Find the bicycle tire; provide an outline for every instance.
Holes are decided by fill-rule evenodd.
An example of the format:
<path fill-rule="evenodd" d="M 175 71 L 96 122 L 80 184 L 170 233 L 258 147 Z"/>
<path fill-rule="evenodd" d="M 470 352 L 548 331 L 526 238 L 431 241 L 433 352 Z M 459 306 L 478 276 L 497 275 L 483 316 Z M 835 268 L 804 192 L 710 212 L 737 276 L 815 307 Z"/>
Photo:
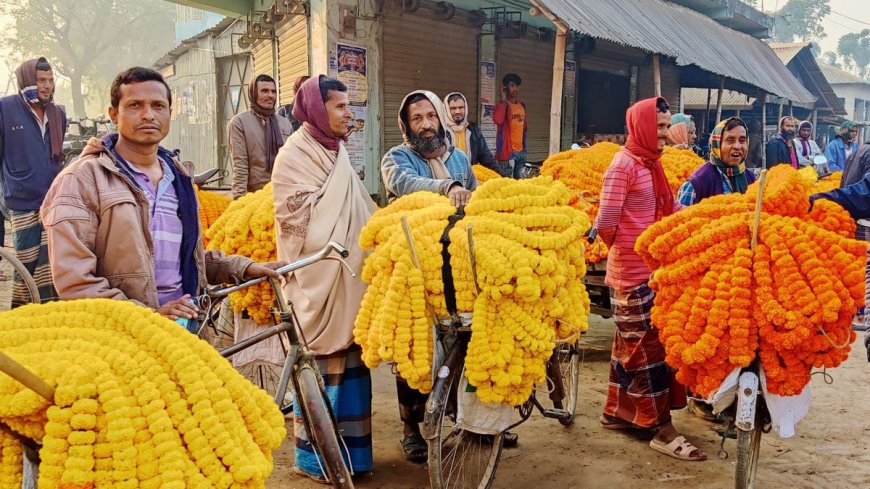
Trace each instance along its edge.
<path fill-rule="evenodd" d="M 503 435 L 499 434 L 491 437 L 473 433 L 454 427 L 449 434 L 458 438 L 456 451 L 462 451 L 460 455 L 443 457 L 442 450 L 449 440 L 445 435 L 445 420 L 448 419 L 449 402 L 445 399 L 436 403 L 436 408 L 432 410 L 427 409 L 424 420 L 424 433 L 433 433 L 437 435 L 428 440 L 428 469 L 431 489 L 489 489 L 493 482 L 502 450 Z M 462 368 L 460 364 L 464 359 L 464 355 L 449 356 L 443 365 L 449 368 L 447 377 L 437 377 L 432 393 L 442 392 L 449 397 L 454 394 Z M 489 446 L 489 454 L 486 458 L 470 456 L 463 447 L 473 448 L 473 444 L 483 448 L 479 453 L 484 456 Z M 482 469 L 474 471 L 470 460 L 485 460 L 486 464 Z M 466 461 L 467 465 L 461 463 L 458 472 L 453 465 L 445 462 L 445 459 Z M 463 468 L 471 470 L 467 478 L 463 477 Z M 446 481 L 444 475 L 446 471 L 449 477 Z M 454 475 L 457 480 L 452 480 Z"/>
<path fill-rule="evenodd" d="M 559 419 L 560 423 L 565 426 L 569 426 L 573 424 L 578 398 L 579 382 L 580 360 L 578 351 L 574 345 L 568 345 L 568 366 L 561 369 L 562 373 L 562 380 L 566 395 L 563 407 L 564 410 L 571 414 L 569 419 Z"/>
<path fill-rule="evenodd" d="M 763 424 L 762 412 L 763 408 L 760 396 L 756 408 L 755 422 L 753 428 L 749 432 L 737 429 L 737 458 L 735 472 L 736 489 L 753 489 L 758 466 L 758 462 L 760 453 L 760 443 L 763 430 L 762 422 Z"/>
<path fill-rule="evenodd" d="M 297 402 L 305 422 L 305 428 L 309 436 L 309 440 L 320 458 L 325 470 L 327 478 L 336 489 L 354 489 L 351 474 L 344 459 L 342 446 L 339 440 L 339 433 L 331 406 L 322 389 L 322 381 L 319 375 L 311 365 L 302 365 L 294 371 L 297 398 Z"/>
<path fill-rule="evenodd" d="M 37 285 L 34 279 L 22 263 L 16 257 L 14 252 L 0 246 L 0 263 L 5 260 L 11 265 L 15 273 L 21 276 L 29 295 L 27 303 L 40 303 L 41 299 Z M 11 309 L 13 290 L 14 286 L 10 288 L 10 296 L 8 300 L 4 297 L 0 303 L 0 311 Z"/>

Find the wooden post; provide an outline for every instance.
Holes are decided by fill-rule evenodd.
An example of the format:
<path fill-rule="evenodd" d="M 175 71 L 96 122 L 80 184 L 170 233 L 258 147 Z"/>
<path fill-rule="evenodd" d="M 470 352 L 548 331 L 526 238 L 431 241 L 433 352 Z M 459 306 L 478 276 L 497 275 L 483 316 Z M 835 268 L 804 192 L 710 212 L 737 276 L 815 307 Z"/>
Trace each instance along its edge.
<path fill-rule="evenodd" d="M 716 125 L 721 121 L 722 117 L 723 95 L 724 92 L 725 78 L 723 75 L 720 79 L 720 85 L 718 91 L 716 120 L 714 121 Z"/>
<path fill-rule="evenodd" d="M 661 80 L 660 57 L 657 53 L 652 56 L 653 69 L 654 93 L 656 97 L 662 97 L 661 86 Z"/>
<path fill-rule="evenodd" d="M 4 353 L 0 351 L 0 371 L 6 374 L 26 387 L 50 402 L 54 403 L 54 388 L 52 387 L 25 367 Z"/>
<path fill-rule="evenodd" d="M 814 109 L 811 115 L 811 119 L 810 119 L 813 126 L 813 133 L 811 137 L 815 140 L 816 139 L 818 135 L 817 122 L 817 111 L 818 110 Z"/>
<path fill-rule="evenodd" d="M 697 135 L 700 139 L 707 131 L 709 114 L 711 102 L 712 91 L 708 88 L 706 109 L 704 115 L 702 124 L 701 133 Z"/>
<path fill-rule="evenodd" d="M 762 138 L 762 168 L 766 169 L 766 142 L 764 138 L 766 127 L 766 104 L 767 94 L 761 90 L 759 98 L 761 110 Z"/>
<path fill-rule="evenodd" d="M 563 93 L 564 71 L 567 40 L 567 31 L 558 29 L 556 35 L 553 71 L 550 125 L 550 133 L 549 154 L 555 154 L 559 152 L 561 148 L 562 99 Z"/>
<path fill-rule="evenodd" d="M 779 125 L 779 121 L 781 121 L 783 116 L 783 107 L 784 105 L 780 99 L 778 110 L 777 125 Z"/>
<path fill-rule="evenodd" d="M 790 100 L 789 99 L 788 105 L 789 111 L 789 115 L 790 117 L 794 117 L 793 108 L 793 102 Z"/>

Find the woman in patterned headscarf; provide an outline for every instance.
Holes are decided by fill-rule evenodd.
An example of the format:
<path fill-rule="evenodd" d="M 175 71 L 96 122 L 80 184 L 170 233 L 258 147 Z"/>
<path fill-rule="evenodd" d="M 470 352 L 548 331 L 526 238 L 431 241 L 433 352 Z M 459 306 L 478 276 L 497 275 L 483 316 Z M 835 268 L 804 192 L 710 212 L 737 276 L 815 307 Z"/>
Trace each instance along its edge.
<path fill-rule="evenodd" d="M 695 171 L 681 187 L 677 196 L 679 202 L 685 206 L 691 205 L 711 196 L 738 192 L 744 194 L 749 184 L 755 181 L 755 175 L 750 171 L 746 171 L 745 161 L 748 153 L 748 138 L 747 127 L 743 120 L 736 117 L 732 117 L 720 122 L 714 129 L 710 139 L 710 159 Z"/>

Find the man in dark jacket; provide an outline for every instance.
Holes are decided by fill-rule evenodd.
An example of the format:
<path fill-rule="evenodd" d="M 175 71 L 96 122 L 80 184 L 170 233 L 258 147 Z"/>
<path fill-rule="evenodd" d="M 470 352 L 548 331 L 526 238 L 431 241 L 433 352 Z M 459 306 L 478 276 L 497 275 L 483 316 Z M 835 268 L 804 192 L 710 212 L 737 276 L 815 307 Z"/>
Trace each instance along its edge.
<path fill-rule="evenodd" d="M 453 131 L 455 148 L 466 154 L 471 164 L 480 164 L 502 175 L 506 175 L 508 170 L 507 166 L 500 165 L 494 157 L 478 125 L 468 120 L 468 105 L 466 97 L 461 92 L 452 92 L 445 97 L 444 102 L 449 112 L 449 118 L 447 122 L 448 128 Z"/>
<path fill-rule="evenodd" d="M 62 109 L 53 103 L 55 84 L 51 64 L 44 58 L 27 60 L 16 70 L 19 92 L 0 99 L 0 178 L 3 190 L 3 199 L 9 212 L 13 244 L 17 257 L 34 277 L 43 301 L 56 298 L 56 293 L 52 285 L 44 227 L 39 218 L 39 210 L 49 188 L 61 169 L 63 162 L 63 140 L 67 127 L 67 118 Z M 18 276 L 13 286 L 12 306 L 15 307 L 29 301 L 29 295 L 22 279 Z"/>
<path fill-rule="evenodd" d="M 766 166 L 769 168 L 781 164 L 786 164 L 790 165 L 796 169 L 798 168 L 798 158 L 794 142 L 796 135 L 796 129 L 797 121 L 794 117 L 788 116 L 781 118 L 778 126 L 779 132 L 773 135 L 766 145 Z"/>

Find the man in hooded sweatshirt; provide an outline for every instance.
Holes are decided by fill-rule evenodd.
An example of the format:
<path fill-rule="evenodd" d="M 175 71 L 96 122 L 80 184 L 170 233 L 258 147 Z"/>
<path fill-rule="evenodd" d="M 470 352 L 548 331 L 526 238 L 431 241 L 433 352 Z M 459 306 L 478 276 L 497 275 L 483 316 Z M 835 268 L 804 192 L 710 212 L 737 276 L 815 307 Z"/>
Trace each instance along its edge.
<path fill-rule="evenodd" d="M 447 126 L 453 133 L 453 137 L 456 148 L 464 153 L 472 165 L 479 164 L 506 177 L 508 169 L 506 165 L 500 165 L 494 157 L 478 125 L 468 120 L 468 105 L 466 97 L 461 92 L 452 92 L 445 97 L 444 102 L 448 110 L 449 119 L 447 121 Z"/>
<path fill-rule="evenodd" d="M 828 166 L 831 171 L 844 171 L 846 163 L 853 153 L 858 150 L 857 138 L 858 130 L 856 123 L 850 121 L 846 121 L 841 124 L 836 138 L 827 145 L 824 154 L 828 161 Z"/>
<path fill-rule="evenodd" d="M 458 207 L 466 205 L 477 183 L 470 164 L 464 152 L 457 150 L 452 142 L 452 131 L 448 130 L 446 112 L 442 101 L 432 92 L 420 90 L 409 93 L 401 104 L 398 119 L 399 126 L 403 133 L 405 142 L 389 150 L 382 159 L 381 166 L 382 178 L 390 200 L 419 191 L 430 191 L 448 196 L 452 204 Z M 402 447 L 406 459 L 416 463 L 424 463 L 427 458 L 427 445 L 420 431 L 419 424 L 424 421 L 425 405 L 428 396 L 410 387 L 404 380 L 397 376 L 396 378 L 400 417 L 404 425 Z"/>
<path fill-rule="evenodd" d="M 766 156 L 767 169 L 780 164 L 790 165 L 796 169 L 800 166 L 794 140 L 796 136 L 796 118 L 789 116 L 783 116 L 779 122 L 779 132 L 775 133 L 767 143 L 765 148 Z"/>
<path fill-rule="evenodd" d="M 612 350 L 609 387 L 606 405 L 599 421 L 605 429 L 618 430 L 644 429 L 655 433 L 649 446 L 656 451 L 683 461 L 705 461 L 706 455 L 678 432 L 672 423 L 670 411 L 687 406 L 685 388 L 676 382 L 673 372 L 665 362 L 665 350 L 649 317 L 655 294 L 648 284 L 651 271 L 634 249 L 638 236 L 651 225 L 682 208 L 672 194 L 660 160 L 667 139 L 672 116 L 667 101 L 660 97 L 642 100 L 628 109 L 626 116 L 628 135 L 624 148 L 616 154 L 604 176 L 599 212 L 595 224 L 603 241 L 610 247 L 605 282 L 610 288 L 611 306 L 617 322 Z"/>
<path fill-rule="evenodd" d="M 39 216 L 39 210 L 52 183 L 60 171 L 64 161 L 63 140 L 67 127 L 67 119 L 63 110 L 53 103 L 55 84 L 52 67 L 45 58 L 26 60 L 16 71 L 19 92 L 0 99 L 0 180 L 5 204 L 10 218 L 13 245 L 18 258 L 35 280 L 42 300 L 51 300 L 57 297 L 52 281 L 45 231 Z M 16 275 L 13 287 L 12 308 L 28 302 L 29 295 L 22 278 Z"/>
<path fill-rule="evenodd" d="M 455 149 L 452 132 L 448 130 L 446 111 L 442 102 L 433 92 L 419 90 L 407 95 L 400 106 L 398 121 L 405 142 L 387 151 L 381 162 L 381 173 L 389 200 L 418 191 L 436 192 L 448 196 L 457 208 L 466 204 L 477 184 L 469 161 L 464 152 Z"/>
<path fill-rule="evenodd" d="M 239 114 L 231 119 L 228 129 L 229 135 L 228 139 L 233 161 L 232 195 L 235 200 L 250 192 L 254 192 L 263 188 L 270 180 L 275 158 L 279 150 L 293 131 L 292 123 L 285 118 L 276 115 L 277 92 L 276 83 L 270 76 L 262 74 L 258 76 L 249 84 L 248 91 L 250 110 Z"/>

